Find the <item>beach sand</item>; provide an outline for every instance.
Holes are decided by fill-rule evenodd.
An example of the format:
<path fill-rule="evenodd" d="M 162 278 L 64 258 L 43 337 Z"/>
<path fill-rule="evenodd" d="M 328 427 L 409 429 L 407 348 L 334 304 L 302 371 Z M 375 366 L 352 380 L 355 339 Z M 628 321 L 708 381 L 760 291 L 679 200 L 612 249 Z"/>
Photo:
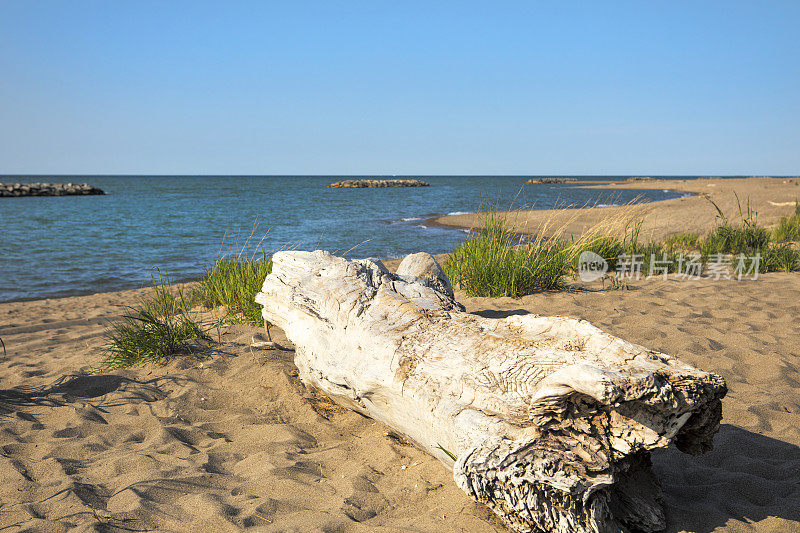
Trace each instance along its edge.
<path fill-rule="evenodd" d="M 595 186 L 577 186 L 581 188 L 673 190 L 686 193 L 692 196 L 638 205 L 634 210 L 627 206 L 620 206 L 575 210 L 538 209 L 507 212 L 515 230 L 520 233 L 537 233 L 544 223 L 549 221 L 551 228 L 563 228 L 566 235 L 579 235 L 602 220 L 619 216 L 629 216 L 636 220 L 642 220 L 640 238 L 645 241 L 660 240 L 672 234 L 684 232 L 708 233 L 716 224 L 717 212 L 712 201 L 734 222 L 740 221 L 740 207 L 746 213 L 748 205 L 758 213 L 758 223 L 765 226 L 777 225 L 781 217 L 794 213 L 795 200 L 800 200 L 800 178 L 779 178 L 757 177 L 753 178 L 706 178 L 690 180 L 659 180 L 618 183 L 613 182 Z M 479 227 L 481 223 L 481 216 L 477 214 L 460 214 L 439 217 L 426 222 L 431 225 L 466 228 Z M 537 184 L 524 187 L 555 187 Z M 571 185 L 562 185 L 566 188 L 575 187 Z"/>
<path fill-rule="evenodd" d="M 134 304 L 142 289 L 69 298 L 0 304 L 0 335 L 8 351 L 0 363 L 0 528 L 41 531 L 130 529 L 134 530 L 223 531 L 251 527 L 266 531 L 506 531 L 489 510 L 471 501 L 455 485 L 448 469 L 382 424 L 341 408 L 304 388 L 297 378 L 291 346 L 281 332 L 273 329 L 273 338 L 286 349 L 257 350 L 249 346 L 256 329 L 248 326 L 223 327 L 219 344 L 193 354 L 178 356 L 163 367 L 152 366 L 88 375 L 102 355 L 104 321 L 122 315 L 121 305 Z M 456 293 L 469 311 L 493 318 L 521 312 L 584 318 L 614 335 L 678 357 L 690 364 L 725 376 L 730 392 L 723 402 L 723 423 L 712 452 L 695 458 L 671 449 L 654 454 L 654 469 L 663 484 L 669 531 L 800 531 L 800 306 L 800 274 L 770 273 L 754 281 L 659 279 L 631 281 L 629 290 L 601 290 L 598 284 L 519 298 L 472 298 Z M 660 205 L 667 217 L 678 200 Z"/>

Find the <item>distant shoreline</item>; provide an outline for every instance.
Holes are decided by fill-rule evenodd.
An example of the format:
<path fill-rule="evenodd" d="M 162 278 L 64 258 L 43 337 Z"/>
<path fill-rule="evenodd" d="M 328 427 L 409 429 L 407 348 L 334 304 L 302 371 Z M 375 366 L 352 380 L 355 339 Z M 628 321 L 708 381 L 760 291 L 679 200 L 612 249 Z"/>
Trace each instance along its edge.
<path fill-rule="evenodd" d="M 464 212 L 431 217 L 423 220 L 422 223 L 427 226 L 455 230 L 468 230 L 477 227 L 476 225 L 464 226 L 449 222 L 451 218 L 460 217 L 468 217 L 477 219 L 481 214 L 477 212 L 468 213 Z M 579 209 L 607 209 L 613 207 L 622 207 L 618 205 L 597 205 L 595 206 L 581 207 L 569 206 L 541 209 L 524 209 L 508 211 L 509 210 L 499 212 L 506 213 L 553 211 L 567 211 Z M 614 190 L 614 187 L 591 185 L 575 185 L 574 182 L 566 182 L 570 184 L 559 184 L 559 188 L 572 188 L 606 190 Z M 661 199 L 651 200 L 642 200 L 641 204 L 655 204 L 670 201 L 676 199 Z M 686 191 L 680 191 L 673 189 L 662 189 L 678 193 L 688 193 L 677 200 L 700 194 Z M 604 184 L 621 183 L 619 182 L 608 181 L 606 182 L 597 182 Z M 646 189 L 643 187 L 628 187 L 632 189 Z"/>
<path fill-rule="evenodd" d="M 776 225 L 781 217 L 791 214 L 793 201 L 800 199 L 800 178 L 748 177 L 744 178 L 704 178 L 681 180 L 663 180 L 624 182 L 610 182 L 602 187 L 570 184 L 563 188 L 584 188 L 608 190 L 644 189 L 649 190 L 668 190 L 692 194 L 681 198 L 651 201 L 635 204 L 643 223 L 640 235 L 646 239 L 660 240 L 672 234 L 686 231 L 705 234 L 715 226 L 718 214 L 711 202 L 719 206 L 726 215 L 734 221 L 739 217 L 739 208 L 745 209 L 748 201 L 751 209 L 757 212 L 759 223 L 766 226 Z M 543 223 L 548 220 L 555 224 L 567 220 L 565 214 L 575 215 L 574 210 L 562 208 L 518 211 L 501 211 L 509 216 L 515 231 L 522 234 L 538 233 Z M 566 226 L 566 235 L 578 235 L 603 218 L 618 213 L 622 209 L 632 209 L 624 206 L 610 206 L 601 208 L 593 207 L 585 208 Z M 480 213 L 438 216 L 425 223 L 435 227 L 466 229 L 480 227 Z M 737 194 L 742 206 L 737 205 Z"/>

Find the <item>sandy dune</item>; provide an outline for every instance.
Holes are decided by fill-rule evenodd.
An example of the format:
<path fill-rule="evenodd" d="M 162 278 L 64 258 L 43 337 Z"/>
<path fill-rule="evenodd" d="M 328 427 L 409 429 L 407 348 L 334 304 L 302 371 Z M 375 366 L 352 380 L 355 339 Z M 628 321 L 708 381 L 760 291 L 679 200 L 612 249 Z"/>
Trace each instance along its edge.
<path fill-rule="evenodd" d="M 273 531 L 504 531 L 487 510 L 465 498 L 442 465 L 375 422 L 311 396 L 297 380 L 290 350 L 253 350 L 248 345 L 254 329 L 243 326 L 226 328 L 219 346 L 174 360 L 166 366 L 84 375 L 99 358 L 103 327 L 97 320 L 121 312 L 110 304 L 133 303 L 140 290 L 73 298 L 0 304 L 0 332 L 9 352 L 0 364 L 2 419 L 0 426 L 0 526 L 49 531 L 109 528 L 222 531 L 250 527 Z M 800 345 L 796 320 L 800 313 L 800 287 L 796 274 L 768 274 L 757 281 L 667 280 L 633 282 L 629 291 L 601 291 L 596 287 L 569 292 L 539 294 L 518 299 L 461 298 L 472 312 L 498 317 L 513 313 L 566 314 L 584 318 L 620 337 L 675 355 L 696 366 L 723 374 L 731 390 L 724 402 L 724 424 L 711 454 L 691 458 L 671 449 L 654 457 L 655 468 L 663 482 L 671 531 L 800 531 Z"/>

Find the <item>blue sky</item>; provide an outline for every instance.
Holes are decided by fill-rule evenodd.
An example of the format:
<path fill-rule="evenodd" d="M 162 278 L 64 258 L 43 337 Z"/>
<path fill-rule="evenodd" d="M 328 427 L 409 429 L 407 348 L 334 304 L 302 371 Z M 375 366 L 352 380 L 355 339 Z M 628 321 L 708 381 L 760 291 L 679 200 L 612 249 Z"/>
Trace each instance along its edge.
<path fill-rule="evenodd" d="M 0 173 L 273 174 L 800 174 L 800 2 L 759 1 L 623 2 L 331 2 L 27 1 L 0 1 Z"/>

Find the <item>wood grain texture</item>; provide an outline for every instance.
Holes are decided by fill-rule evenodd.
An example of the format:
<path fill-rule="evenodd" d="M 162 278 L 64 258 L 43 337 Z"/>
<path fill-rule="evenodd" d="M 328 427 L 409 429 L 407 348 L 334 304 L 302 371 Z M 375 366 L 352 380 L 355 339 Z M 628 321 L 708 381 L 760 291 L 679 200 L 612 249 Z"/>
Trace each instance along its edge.
<path fill-rule="evenodd" d="M 469 314 L 454 299 L 449 280 L 429 254 L 412 254 L 391 274 L 379 261 L 352 261 L 319 252 L 279 252 L 273 256 L 273 268 L 256 299 L 263 307 L 263 317 L 281 328 L 296 347 L 295 363 L 305 384 L 323 390 L 341 404 L 387 424 L 413 440 L 452 469 L 456 484 L 474 499 L 486 504 L 515 531 L 591 532 L 637 530 L 656 531 L 666 527 L 657 482 L 650 470 L 649 451 L 673 442 L 683 451 L 694 454 L 709 450 L 721 417 L 721 400 L 727 390 L 723 379 L 603 332 L 587 322 L 571 318 L 529 315 L 492 319 Z"/>

